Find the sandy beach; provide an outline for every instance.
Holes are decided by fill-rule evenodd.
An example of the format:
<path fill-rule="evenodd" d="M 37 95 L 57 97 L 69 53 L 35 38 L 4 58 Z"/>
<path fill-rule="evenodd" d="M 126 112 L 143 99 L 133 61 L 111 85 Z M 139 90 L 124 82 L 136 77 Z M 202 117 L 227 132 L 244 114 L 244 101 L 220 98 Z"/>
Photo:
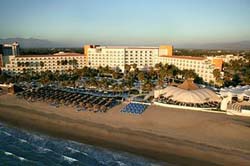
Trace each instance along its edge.
<path fill-rule="evenodd" d="M 93 144 L 109 148 L 126 151 L 179 165 L 250 165 L 250 118 L 203 112 L 181 110 L 165 108 L 157 106 L 151 106 L 141 115 L 133 115 L 119 112 L 126 104 L 121 104 L 113 108 L 106 113 L 78 112 L 74 108 L 68 107 L 61 107 L 57 108 L 41 102 L 36 102 L 30 103 L 22 99 L 18 99 L 14 96 L 10 95 L 2 95 L 0 98 L 0 120 L 18 127 L 41 132 L 54 136 L 74 140 L 85 143 Z"/>

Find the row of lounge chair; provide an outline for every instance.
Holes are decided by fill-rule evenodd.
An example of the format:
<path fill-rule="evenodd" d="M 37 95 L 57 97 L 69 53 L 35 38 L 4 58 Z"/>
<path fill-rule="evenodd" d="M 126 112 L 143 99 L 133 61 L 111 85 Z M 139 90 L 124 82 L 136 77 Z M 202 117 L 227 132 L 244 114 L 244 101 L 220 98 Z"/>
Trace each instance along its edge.
<path fill-rule="evenodd" d="M 107 91 L 109 92 L 94 90 L 90 89 L 76 88 L 62 88 L 62 90 L 69 92 L 78 93 L 91 95 L 103 97 L 122 97 L 124 98 L 128 96 L 128 92 L 113 92 Z"/>
<path fill-rule="evenodd" d="M 52 106 L 58 107 L 61 105 L 76 107 L 78 112 L 79 111 L 86 111 L 101 112 L 105 112 L 110 108 L 117 104 L 117 100 L 114 98 L 103 97 L 90 95 L 86 94 L 82 94 L 74 92 L 69 92 L 58 89 L 54 89 L 49 87 L 43 87 L 33 91 L 27 91 L 17 94 L 18 98 L 23 98 L 27 100 L 32 102 L 37 101 L 41 101 L 49 103 Z"/>
<path fill-rule="evenodd" d="M 124 107 L 121 111 L 121 112 L 135 114 L 141 114 L 145 111 L 148 106 L 148 105 L 137 103 L 130 103 Z"/>

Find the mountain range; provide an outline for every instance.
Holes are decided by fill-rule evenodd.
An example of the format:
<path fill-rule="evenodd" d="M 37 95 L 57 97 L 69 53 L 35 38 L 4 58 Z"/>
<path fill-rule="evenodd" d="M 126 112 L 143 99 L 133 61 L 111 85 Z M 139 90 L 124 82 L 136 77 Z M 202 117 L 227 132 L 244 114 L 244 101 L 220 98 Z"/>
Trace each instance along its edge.
<path fill-rule="evenodd" d="M 10 43 L 17 42 L 19 43 L 21 48 L 48 48 L 61 47 L 65 47 L 66 45 L 61 44 L 63 43 L 49 41 L 49 40 L 40 39 L 32 38 L 7 38 L 3 39 L 0 39 L 0 44 L 6 43 Z"/>
<path fill-rule="evenodd" d="M 21 48 L 48 48 L 67 47 L 78 47 L 84 44 L 75 45 L 71 43 L 64 43 L 46 40 L 42 39 L 30 38 L 7 38 L 5 39 L 0 39 L 0 44 L 5 43 L 11 43 L 15 42 L 15 41 L 19 43 Z M 231 42 L 223 43 L 207 43 L 203 44 L 197 43 L 198 44 L 191 43 L 193 44 L 188 43 L 182 44 L 174 44 L 174 46 L 178 48 L 182 48 L 203 49 L 216 49 L 235 50 L 250 50 L 250 40 L 248 41 Z"/>
<path fill-rule="evenodd" d="M 248 41 L 231 42 L 210 43 L 200 44 L 201 43 L 193 44 L 188 44 L 188 43 L 177 45 L 177 48 L 187 48 L 191 49 L 189 48 L 196 49 L 214 49 L 219 50 L 217 49 L 230 50 L 250 50 L 250 40 Z"/>

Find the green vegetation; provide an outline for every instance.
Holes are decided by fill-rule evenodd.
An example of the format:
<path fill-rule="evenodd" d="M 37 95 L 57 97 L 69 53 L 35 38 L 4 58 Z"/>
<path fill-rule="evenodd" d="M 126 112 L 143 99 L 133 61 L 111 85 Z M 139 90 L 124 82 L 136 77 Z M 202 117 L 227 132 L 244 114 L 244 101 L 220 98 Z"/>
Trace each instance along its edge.
<path fill-rule="evenodd" d="M 75 86 L 84 79 L 84 86 L 89 87 L 94 87 L 100 89 L 125 90 L 131 90 L 134 88 L 138 90 L 138 85 L 141 91 L 150 91 L 156 86 L 163 86 L 167 82 L 171 82 L 175 80 L 182 80 L 186 78 L 193 78 L 199 83 L 203 83 L 202 79 L 199 79 L 195 73 L 191 70 L 184 70 L 182 71 L 173 65 L 163 65 L 160 63 L 155 65 L 155 68 L 150 68 L 146 71 L 141 71 L 138 69 L 136 64 L 130 65 L 125 65 L 125 73 L 121 73 L 121 71 L 119 68 L 113 69 L 108 66 L 104 67 L 100 67 L 96 69 L 85 67 L 81 69 L 74 68 L 62 72 L 56 71 L 54 73 L 48 70 L 39 73 L 29 68 L 23 70 L 23 73 L 11 75 L 4 73 L 0 76 L 0 83 L 16 83 L 26 81 L 28 82 L 35 81 L 45 84 L 56 83 L 62 86 Z M 29 63 L 19 62 L 17 65 L 27 67 L 34 66 L 41 67 L 45 66 L 43 62 L 37 63 Z M 77 65 L 77 61 L 73 60 L 67 61 L 63 60 L 56 63 L 63 65 L 69 64 L 75 66 L 73 65 Z M 116 80 L 119 79 L 119 81 Z"/>
<path fill-rule="evenodd" d="M 16 83 L 24 81 L 30 82 L 35 80 L 44 84 L 57 83 L 63 86 L 75 86 L 84 79 L 84 86 L 89 87 L 93 87 L 102 89 L 123 90 L 129 90 L 136 89 L 142 91 L 149 91 L 156 87 L 163 87 L 165 83 L 177 82 L 179 83 L 188 78 L 193 78 L 195 83 L 204 84 L 203 79 L 196 74 L 193 70 L 180 70 L 175 66 L 166 64 L 164 65 L 161 63 L 156 64 L 154 68 L 150 66 L 149 70 L 141 71 L 138 69 L 136 64 L 130 65 L 125 65 L 125 72 L 121 74 L 121 70 L 119 68 L 113 69 L 108 66 L 100 67 L 96 69 L 85 67 L 81 69 L 76 68 L 78 63 L 76 59 L 67 61 L 68 60 L 57 61 L 57 65 L 72 65 L 72 69 L 60 72 L 59 71 L 53 72 L 47 70 L 43 72 L 38 73 L 31 69 L 29 67 L 43 67 L 45 66 L 44 62 L 28 63 L 30 62 L 18 62 L 17 66 L 27 67 L 27 69 L 24 69 L 22 73 L 11 75 L 4 73 L 0 74 L 0 83 Z M 216 69 L 213 72 L 213 74 L 216 79 L 216 83 L 210 82 L 211 85 L 226 86 L 230 86 L 243 85 L 250 84 L 250 53 L 245 53 L 244 57 L 245 59 L 236 60 L 229 63 L 225 63 L 223 67 L 224 76 L 220 71 Z"/>
<path fill-rule="evenodd" d="M 244 56 L 245 59 L 241 59 L 228 62 L 230 63 L 225 63 L 224 66 L 224 86 L 228 86 L 233 85 L 231 86 L 241 85 L 245 85 L 250 84 L 250 53 L 249 53 Z"/>
<path fill-rule="evenodd" d="M 242 51 L 236 50 L 238 51 L 230 50 L 214 50 L 198 49 L 175 49 L 174 55 L 181 56 L 208 56 L 225 55 L 230 54 L 239 55 L 249 51 Z"/>

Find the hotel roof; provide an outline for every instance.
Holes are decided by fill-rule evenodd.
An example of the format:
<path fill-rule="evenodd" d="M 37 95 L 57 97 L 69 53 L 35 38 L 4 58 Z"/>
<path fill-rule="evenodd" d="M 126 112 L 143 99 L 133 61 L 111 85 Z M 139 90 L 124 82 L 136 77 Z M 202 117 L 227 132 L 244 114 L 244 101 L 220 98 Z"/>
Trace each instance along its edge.
<path fill-rule="evenodd" d="M 21 57 L 19 58 L 26 57 L 57 57 L 64 56 L 62 57 L 73 56 L 84 56 L 84 54 L 74 53 L 65 53 L 61 54 L 51 54 L 37 55 L 20 55 L 15 57 Z"/>
<path fill-rule="evenodd" d="M 195 84 L 194 85 L 193 80 L 188 79 L 186 80 L 182 83 L 183 84 L 178 85 L 178 89 L 179 88 L 186 90 L 195 90 L 200 88 Z"/>
<path fill-rule="evenodd" d="M 94 48 L 99 48 L 114 49 L 159 49 L 159 47 L 145 46 L 98 46 Z"/>
<path fill-rule="evenodd" d="M 178 59 L 182 59 L 195 60 L 203 60 L 207 59 L 204 57 L 199 57 L 189 56 L 164 56 L 168 58 Z M 163 56 L 162 54 L 161 56 Z"/>

